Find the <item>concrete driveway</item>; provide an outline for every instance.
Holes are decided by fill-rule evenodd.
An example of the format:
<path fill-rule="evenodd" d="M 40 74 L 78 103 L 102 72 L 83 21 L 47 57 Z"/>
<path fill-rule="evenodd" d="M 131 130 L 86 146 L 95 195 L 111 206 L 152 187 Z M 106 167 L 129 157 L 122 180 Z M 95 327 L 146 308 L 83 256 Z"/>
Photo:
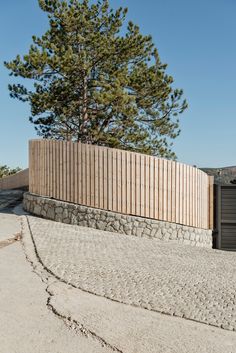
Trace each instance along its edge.
<path fill-rule="evenodd" d="M 152 240 L 99 231 L 93 229 L 57 223 L 30 216 L 18 216 L 10 214 L 11 210 L 8 205 L 0 215 L 0 229 L 5 240 L 11 237 L 12 242 L 4 245 L 0 250 L 0 306 L 1 314 L 0 327 L 1 333 L 0 342 L 1 352 L 32 353 L 112 352 L 135 353 L 234 353 L 236 345 L 235 320 L 236 267 L 235 254 Z M 15 237 L 15 233 L 21 233 L 22 241 Z"/>

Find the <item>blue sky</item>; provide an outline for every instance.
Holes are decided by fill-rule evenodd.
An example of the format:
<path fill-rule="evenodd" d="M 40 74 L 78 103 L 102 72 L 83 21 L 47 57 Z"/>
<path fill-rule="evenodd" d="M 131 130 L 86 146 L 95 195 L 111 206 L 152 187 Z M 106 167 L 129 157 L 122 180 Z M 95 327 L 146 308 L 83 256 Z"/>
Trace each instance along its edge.
<path fill-rule="evenodd" d="M 151 34 L 158 50 L 162 61 L 168 64 L 167 72 L 175 78 L 175 87 L 184 89 L 184 94 L 188 101 L 190 107 L 181 117 L 181 134 L 174 142 L 174 149 L 179 161 L 203 167 L 207 166 L 214 167 L 221 166 L 236 165 L 236 20 L 236 2 L 232 0 L 147 0 L 143 1 L 131 0 L 114 0 L 109 2 L 113 8 L 120 6 L 129 7 L 128 18 L 139 25 L 143 34 Z M 28 105 L 9 98 L 7 84 L 12 80 L 3 65 L 3 61 L 11 60 L 18 54 L 25 54 L 31 43 L 32 34 L 41 35 L 47 30 L 47 18 L 38 6 L 37 0 L 0 0 L 1 7 L 0 18 L 0 123 L 0 165 L 5 164 L 16 166 L 26 167 L 28 162 L 28 139 L 37 138 L 33 125 L 28 122 L 30 111 Z"/>

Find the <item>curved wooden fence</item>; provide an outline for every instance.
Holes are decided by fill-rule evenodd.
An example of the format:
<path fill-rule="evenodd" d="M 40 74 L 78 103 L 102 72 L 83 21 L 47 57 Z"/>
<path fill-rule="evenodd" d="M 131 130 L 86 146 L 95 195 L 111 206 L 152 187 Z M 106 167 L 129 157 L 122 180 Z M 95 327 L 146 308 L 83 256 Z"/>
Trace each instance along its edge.
<path fill-rule="evenodd" d="M 145 217 L 207 229 L 212 228 L 212 179 L 202 171 L 194 167 L 176 162 L 132 152 L 86 144 L 48 140 L 31 140 L 29 148 L 29 156 L 30 176 L 29 192 L 65 201 L 116 212 Z"/>
<path fill-rule="evenodd" d="M 15 174 L 0 179 L 0 190 L 15 189 L 29 186 L 29 169 L 25 169 Z"/>

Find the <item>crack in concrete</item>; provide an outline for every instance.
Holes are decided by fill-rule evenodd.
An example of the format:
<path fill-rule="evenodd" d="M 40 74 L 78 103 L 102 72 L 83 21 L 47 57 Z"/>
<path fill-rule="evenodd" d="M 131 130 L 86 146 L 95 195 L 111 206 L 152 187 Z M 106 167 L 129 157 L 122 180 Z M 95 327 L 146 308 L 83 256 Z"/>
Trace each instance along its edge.
<path fill-rule="evenodd" d="M 22 242 L 23 251 L 27 260 L 30 264 L 33 269 L 33 273 L 37 275 L 43 283 L 47 284 L 45 291 L 49 295 L 47 301 L 46 305 L 50 311 L 54 313 L 58 318 L 62 319 L 66 326 L 76 332 L 79 332 L 86 337 L 89 338 L 89 337 L 98 341 L 101 346 L 111 349 L 113 352 L 122 353 L 124 352 L 112 345 L 107 342 L 103 338 L 99 336 L 93 331 L 89 330 L 76 320 L 70 318 L 72 317 L 67 317 L 58 312 L 51 303 L 51 299 L 53 295 L 50 291 L 49 286 L 57 281 L 50 281 L 50 279 L 55 278 L 59 281 L 78 289 L 78 288 L 58 277 L 45 266 L 41 260 L 37 250 L 36 246 L 27 216 L 20 216 L 26 218 L 27 224 L 32 242 L 35 255 L 36 259 L 39 263 L 41 268 L 39 271 L 38 264 L 35 264 L 33 260 L 28 256 L 25 244 Z M 21 221 L 22 233 L 23 235 L 24 225 Z M 44 276 L 46 271 L 50 276 Z M 96 294 L 86 292 L 89 294 L 96 295 Z"/>
<path fill-rule="evenodd" d="M 55 278 L 59 281 L 68 285 L 76 289 L 78 289 L 84 292 L 85 293 L 99 297 L 104 298 L 112 302 L 118 303 L 124 305 L 136 308 L 140 308 L 140 306 L 133 304 L 124 303 L 116 299 L 108 297 L 109 296 L 102 296 L 94 292 L 87 290 L 82 287 L 77 286 L 70 282 L 65 280 L 59 276 L 57 275 L 46 266 L 41 259 L 39 253 L 38 253 L 35 241 L 30 225 L 28 218 L 28 216 L 25 216 L 27 220 L 27 223 L 34 249 L 37 259 L 46 272 L 48 272 L 51 276 Z M 180 318 L 184 320 L 199 323 L 207 326 L 211 326 L 214 327 L 228 331 L 233 331 L 229 329 L 221 326 L 215 325 L 212 323 L 210 324 L 206 322 L 196 320 L 192 318 L 189 318 L 185 316 L 181 316 L 169 313 L 164 311 L 152 309 L 151 310 L 147 308 L 143 307 L 141 308 L 144 310 L 155 312 L 169 317 L 173 317 Z"/>
<path fill-rule="evenodd" d="M 46 291 L 49 295 L 47 303 L 47 307 L 57 316 L 63 320 L 64 322 L 68 327 L 76 332 L 80 332 L 81 333 L 88 338 L 90 337 L 96 340 L 100 343 L 102 347 L 106 347 L 110 349 L 114 352 L 123 353 L 121 350 L 105 341 L 102 337 L 98 336 L 95 332 L 92 331 L 87 329 L 86 327 L 76 320 L 72 319 L 71 317 L 67 317 L 56 310 L 54 306 L 50 302 L 53 295 L 50 291 L 49 286 L 46 289 Z"/>

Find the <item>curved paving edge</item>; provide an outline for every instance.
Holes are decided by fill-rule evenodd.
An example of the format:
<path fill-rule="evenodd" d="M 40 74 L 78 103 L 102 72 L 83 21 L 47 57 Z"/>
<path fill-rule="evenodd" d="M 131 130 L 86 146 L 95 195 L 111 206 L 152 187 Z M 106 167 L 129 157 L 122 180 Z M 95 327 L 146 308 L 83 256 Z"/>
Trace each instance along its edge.
<path fill-rule="evenodd" d="M 134 237 L 77 226 L 68 225 L 33 217 L 29 217 L 30 226 L 40 259 L 50 272 L 59 278 L 75 287 L 111 300 L 154 311 L 185 318 L 230 330 L 236 330 L 236 288 L 235 253 L 230 253 L 178 244 L 173 247 L 171 242 L 161 242 L 154 240 Z"/>
<path fill-rule="evenodd" d="M 22 247 L 22 243 L 19 242 L 0 250 L 0 276 L 1 280 L 0 287 L 0 310 L 1 314 L 0 327 L 1 334 L 0 337 L 0 351 L 6 353 L 10 352 L 19 353 L 56 353 L 60 352 L 73 353 L 77 352 L 84 353 L 111 353 L 111 350 L 101 346 L 99 342 L 91 339 L 79 332 L 69 329 L 62 320 L 52 313 L 48 308 L 47 304 L 48 294 L 46 290 L 47 283 L 43 283 L 40 277 L 35 275 L 30 264 L 26 259 Z"/>
<path fill-rule="evenodd" d="M 104 298 L 89 294 L 58 281 L 45 270 L 44 266 L 40 263 L 35 253 L 35 249 L 32 241 L 26 217 L 21 217 L 23 234 L 23 243 L 26 254 L 34 269 L 42 279 L 48 283 L 48 288 L 47 290 L 50 295 L 48 303 L 56 314 L 67 321 L 70 327 L 76 328 L 98 340 L 101 344 L 113 352 L 140 353 L 200 353 L 223 353 L 232 353 L 236 344 L 236 337 L 235 333 L 208 326 L 174 317 L 165 316 L 158 313 L 113 302 Z"/>
<path fill-rule="evenodd" d="M 54 294 L 53 288 L 59 287 L 62 283 L 64 285 L 64 289 L 70 290 L 72 287 L 62 282 L 58 282 L 58 278 L 57 278 L 51 273 L 47 269 L 42 262 L 37 253 L 37 251 L 30 229 L 28 222 L 27 216 L 21 216 L 22 242 L 23 248 L 27 261 L 29 261 L 33 269 L 34 273 L 36 273 L 47 286 L 46 290 L 48 294 L 48 299 L 47 304 L 48 308 L 52 310 L 52 312 L 64 321 L 66 325 L 76 331 L 76 330 L 86 336 L 96 340 L 101 346 L 105 348 L 104 353 L 115 352 L 121 353 L 123 352 L 106 342 L 104 339 L 98 336 L 92 331 L 88 329 L 82 324 L 77 320 L 72 320 L 70 315 L 59 308 L 53 304 L 52 298 Z M 81 291 L 78 289 L 77 298 L 79 300 L 79 295 Z M 61 296 L 59 292 L 59 299 Z"/>

